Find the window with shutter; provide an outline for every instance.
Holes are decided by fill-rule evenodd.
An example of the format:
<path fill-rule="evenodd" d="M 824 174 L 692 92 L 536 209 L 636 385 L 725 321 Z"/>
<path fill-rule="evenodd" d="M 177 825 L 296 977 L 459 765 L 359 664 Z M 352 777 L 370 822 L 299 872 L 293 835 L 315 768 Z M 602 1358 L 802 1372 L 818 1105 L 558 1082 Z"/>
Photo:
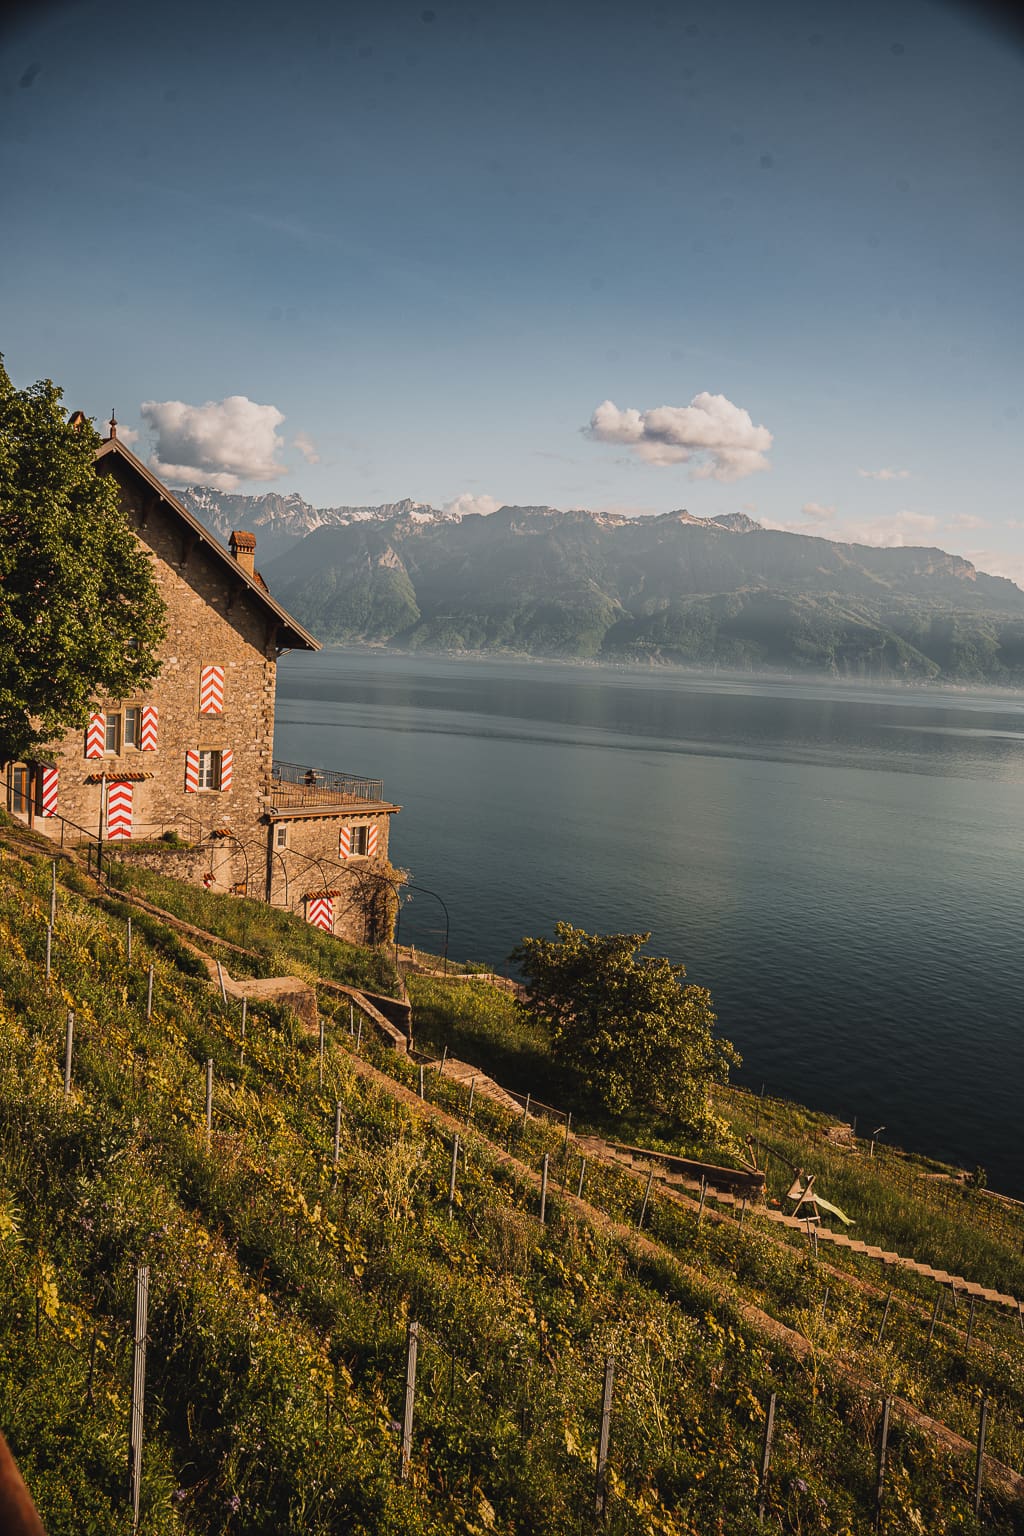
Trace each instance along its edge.
<path fill-rule="evenodd" d="M 91 713 L 89 719 L 86 734 L 85 754 L 86 758 L 101 758 L 104 753 L 105 731 L 105 715 L 101 712 Z"/>
<path fill-rule="evenodd" d="M 59 770 L 54 767 L 44 767 L 41 771 L 41 777 L 39 815 L 47 818 L 56 816 L 57 812 L 58 790 L 58 782 Z"/>
<path fill-rule="evenodd" d="M 133 783 L 112 781 L 107 785 L 107 822 L 106 835 L 109 840 L 130 840 L 132 836 L 133 810 Z"/>
<path fill-rule="evenodd" d="M 157 738 L 159 711 L 157 707 L 152 705 L 143 705 L 141 711 L 141 735 L 140 746 L 143 751 L 153 751 L 157 749 Z"/>
<path fill-rule="evenodd" d="M 199 713 L 206 715 L 218 715 L 224 712 L 224 668 L 220 666 L 205 666 L 201 669 Z"/>

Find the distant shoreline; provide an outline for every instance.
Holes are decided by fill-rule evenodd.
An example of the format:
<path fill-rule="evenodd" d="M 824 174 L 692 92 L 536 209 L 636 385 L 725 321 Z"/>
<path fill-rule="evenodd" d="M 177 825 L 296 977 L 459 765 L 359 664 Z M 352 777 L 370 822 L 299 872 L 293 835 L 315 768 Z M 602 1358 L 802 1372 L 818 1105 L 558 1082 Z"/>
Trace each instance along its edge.
<path fill-rule="evenodd" d="M 526 664 L 538 667 L 569 667 L 587 670 L 648 675 L 664 672 L 713 681 L 878 690 L 905 693 L 944 693 L 1024 699 L 1024 688 L 985 682 L 967 683 L 944 679 L 913 679 L 858 677 L 820 672 L 796 672 L 773 668 L 746 669 L 699 666 L 665 660 L 622 660 L 565 656 L 543 656 L 511 650 L 456 650 L 406 649 L 383 642 L 324 642 L 321 654 L 338 655 L 383 655 L 410 660 L 420 659 L 491 664 Z"/>

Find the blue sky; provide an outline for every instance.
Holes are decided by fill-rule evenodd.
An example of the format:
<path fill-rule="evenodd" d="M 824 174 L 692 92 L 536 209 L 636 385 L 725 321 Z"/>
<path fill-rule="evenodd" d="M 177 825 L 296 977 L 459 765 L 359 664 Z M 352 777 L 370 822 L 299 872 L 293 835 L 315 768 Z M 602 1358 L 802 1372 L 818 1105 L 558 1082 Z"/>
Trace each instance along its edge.
<path fill-rule="evenodd" d="M 91 3 L 40 6 L 0 38 L 0 152 L 4 189 L 0 345 L 16 384 L 48 375 L 100 422 L 112 407 L 168 478 L 301 493 L 316 504 L 473 500 L 707 514 L 747 509 L 772 524 L 867 541 L 937 544 L 1024 580 L 1024 495 L 1020 494 L 1024 48 L 980 13 L 946 4 L 530 3 L 194 4 L 163 8 Z"/>

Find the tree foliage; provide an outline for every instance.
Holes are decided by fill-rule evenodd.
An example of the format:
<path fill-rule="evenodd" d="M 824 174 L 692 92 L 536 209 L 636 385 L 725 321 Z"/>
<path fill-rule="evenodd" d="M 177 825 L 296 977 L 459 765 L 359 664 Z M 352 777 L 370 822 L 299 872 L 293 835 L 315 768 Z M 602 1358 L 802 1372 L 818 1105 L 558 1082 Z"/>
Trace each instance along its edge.
<path fill-rule="evenodd" d="M 709 1084 L 726 1080 L 729 1068 L 740 1060 L 730 1042 L 715 1037 L 716 1018 L 708 989 L 684 984 L 685 968 L 662 958 L 637 956 L 651 934 L 592 935 L 567 923 L 557 923 L 555 939 L 525 938 L 512 957 L 521 970 L 527 994 L 524 1009 L 550 1030 L 554 1054 L 580 1074 L 586 1086 L 611 1112 L 622 1113 L 634 1105 L 655 1104 L 689 1127 L 699 1128 L 706 1118 Z"/>
<path fill-rule="evenodd" d="M 121 699 L 151 679 L 159 668 L 156 650 L 164 634 L 164 609 L 150 563 L 123 514 L 115 480 L 96 474 L 93 455 L 101 439 L 88 422 L 72 428 L 61 405 L 62 392 L 48 380 L 17 391 L 0 361 L 0 762 L 18 758 L 86 720 L 90 707 L 104 698 Z"/>

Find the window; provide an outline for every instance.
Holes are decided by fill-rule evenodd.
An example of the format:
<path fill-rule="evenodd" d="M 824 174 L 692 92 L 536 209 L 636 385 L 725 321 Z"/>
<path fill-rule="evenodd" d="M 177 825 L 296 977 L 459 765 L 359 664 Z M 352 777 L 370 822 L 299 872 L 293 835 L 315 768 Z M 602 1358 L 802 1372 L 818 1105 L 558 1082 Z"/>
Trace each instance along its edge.
<path fill-rule="evenodd" d="M 286 848 L 288 845 L 288 829 L 287 824 L 278 824 L 275 830 L 275 847 L 280 848 Z"/>
<path fill-rule="evenodd" d="M 364 825 L 351 828 L 351 855 L 366 856 L 368 849 L 368 827 Z"/>
<path fill-rule="evenodd" d="M 108 711 L 93 718 L 102 732 L 102 753 L 98 745 L 91 751 L 87 745 L 87 756 L 118 755 L 129 747 L 140 750 L 143 746 L 143 706 L 131 706 L 121 710 Z M 152 722 L 151 746 L 155 746 L 155 717 Z"/>
<path fill-rule="evenodd" d="M 221 786 L 222 753 L 218 751 L 208 750 L 199 750 L 199 768 L 198 789 L 203 790 L 218 790 Z"/>

